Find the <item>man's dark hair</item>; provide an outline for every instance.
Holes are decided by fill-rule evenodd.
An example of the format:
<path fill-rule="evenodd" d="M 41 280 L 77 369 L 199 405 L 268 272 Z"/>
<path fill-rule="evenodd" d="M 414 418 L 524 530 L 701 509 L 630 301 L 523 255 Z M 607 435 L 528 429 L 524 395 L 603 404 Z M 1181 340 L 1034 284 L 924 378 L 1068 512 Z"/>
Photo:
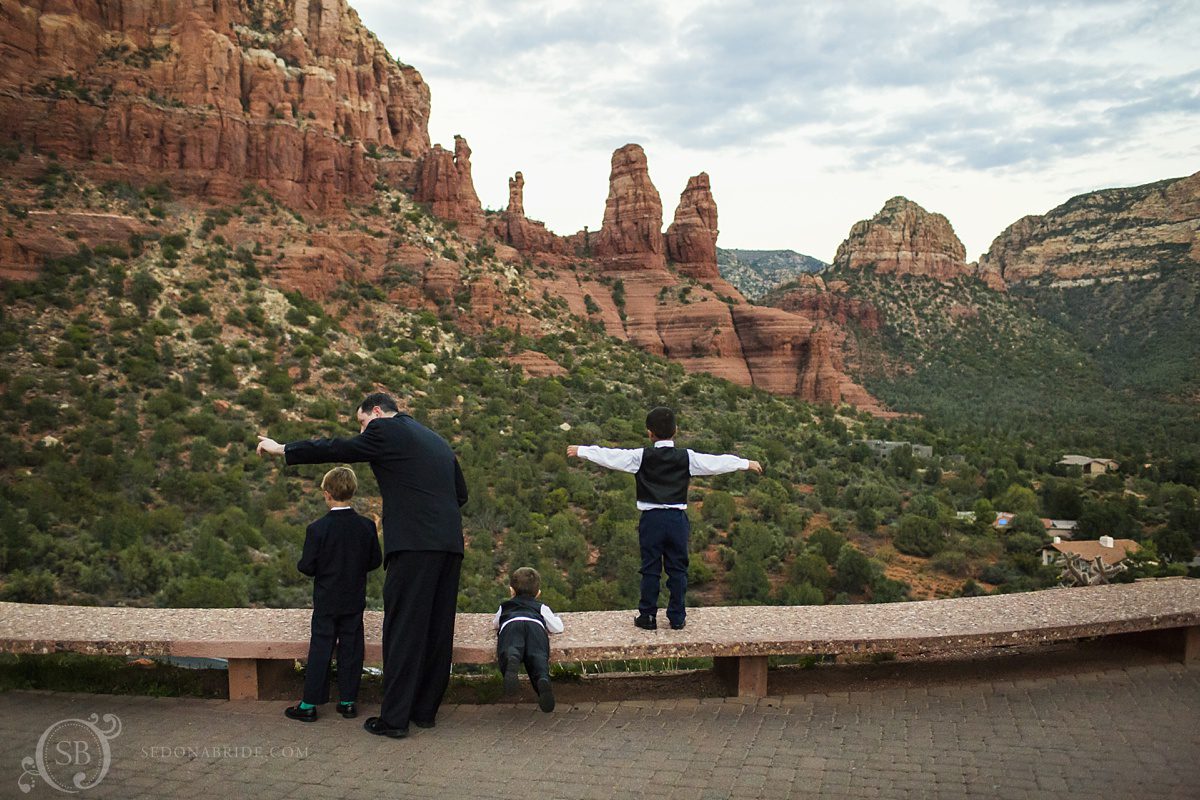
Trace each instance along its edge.
<path fill-rule="evenodd" d="M 653 409 L 646 416 L 646 428 L 659 440 L 671 439 L 676 434 L 676 422 L 675 413 L 669 408 L 660 406 Z"/>
<path fill-rule="evenodd" d="M 536 597 L 540 589 L 540 574 L 533 567 L 520 567 L 514 571 L 510 577 L 510 585 L 517 596 L 528 597 Z"/>
<path fill-rule="evenodd" d="M 384 412 L 398 412 L 399 408 L 393 396 L 384 392 L 376 392 L 365 397 L 359 407 L 360 411 L 365 414 L 369 414 L 372 409 L 379 406 Z"/>

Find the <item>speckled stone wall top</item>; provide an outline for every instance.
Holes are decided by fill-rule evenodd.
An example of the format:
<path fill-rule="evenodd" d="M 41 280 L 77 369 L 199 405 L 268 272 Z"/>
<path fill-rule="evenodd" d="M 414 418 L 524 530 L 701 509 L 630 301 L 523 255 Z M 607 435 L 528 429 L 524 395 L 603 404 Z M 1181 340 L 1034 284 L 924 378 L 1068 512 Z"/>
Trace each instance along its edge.
<path fill-rule="evenodd" d="M 1109 634 L 1200 625 L 1200 580 L 1176 579 L 1119 585 L 1049 590 L 1020 594 L 876 605 L 781 607 L 719 607 L 690 609 L 687 629 L 644 631 L 632 627 L 632 611 L 563 613 L 566 633 L 551 638 L 556 660 L 598 660 L 640 658 L 867 652 L 911 652 L 1025 644 Z M 92 653 L 205 656 L 231 658 L 299 658 L 307 654 L 310 612 L 303 609 L 161 609 L 60 606 L 0 603 L 0 650 L 11 652 L 48 652 L 63 650 Z M 454 660 L 459 663 L 482 663 L 495 658 L 491 614 L 461 614 L 457 616 Z M 366 612 L 367 660 L 380 661 L 381 613 Z"/>

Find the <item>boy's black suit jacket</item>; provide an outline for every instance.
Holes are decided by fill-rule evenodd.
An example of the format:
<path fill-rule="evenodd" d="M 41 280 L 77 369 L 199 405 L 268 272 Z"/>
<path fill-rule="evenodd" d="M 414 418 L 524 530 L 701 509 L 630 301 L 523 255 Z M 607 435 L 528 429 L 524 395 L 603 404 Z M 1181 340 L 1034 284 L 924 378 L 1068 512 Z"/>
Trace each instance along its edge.
<path fill-rule="evenodd" d="M 405 414 L 372 419 L 361 434 L 352 437 L 291 442 L 284 447 L 286 464 L 369 462 L 378 483 L 383 503 L 384 555 L 402 551 L 436 551 L 463 554 L 464 548 L 460 508 L 468 499 L 466 483 L 456 457 L 445 439 Z"/>
<path fill-rule="evenodd" d="M 360 613 L 365 609 L 366 574 L 380 566 L 382 559 L 375 522 L 348 508 L 331 511 L 308 526 L 302 554 L 297 566 L 301 573 L 314 577 L 313 601 L 314 613 L 333 615 Z"/>

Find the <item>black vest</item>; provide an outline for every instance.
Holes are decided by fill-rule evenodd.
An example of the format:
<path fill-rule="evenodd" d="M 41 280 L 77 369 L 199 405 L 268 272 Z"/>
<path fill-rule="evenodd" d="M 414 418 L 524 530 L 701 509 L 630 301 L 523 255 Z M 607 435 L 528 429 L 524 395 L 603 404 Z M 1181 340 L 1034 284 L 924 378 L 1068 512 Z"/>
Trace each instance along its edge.
<path fill-rule="evenodd" d="M 635 476 L 638 501 L 649 503 L 667 505 L 686 504 L 690 479 L 690 465 L 688 452 L 685 448 L 667 447 L 648 447 L 644 449 L 640 467 Z"/>
<path fill-rule="evenodd" d="M 538 598 L 518 595 L 501 603 L 501 611 L 499 623 L 501 627 L 508 621 L 515 618 L 529 618 L 537 621 L 545 627 L 541 612 L 542 603 Z"/>

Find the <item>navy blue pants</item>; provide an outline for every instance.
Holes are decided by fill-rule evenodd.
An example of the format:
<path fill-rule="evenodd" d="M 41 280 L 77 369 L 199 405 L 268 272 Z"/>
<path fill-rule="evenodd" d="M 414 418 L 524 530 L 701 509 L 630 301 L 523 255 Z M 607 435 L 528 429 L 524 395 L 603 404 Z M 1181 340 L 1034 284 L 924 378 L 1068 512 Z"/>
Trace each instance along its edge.
<path fill-rule="evenodd" d="M 639 540 L 642 562 L 639 610 L 640 614 L 657 615 L 661 573 L 666 570 L 669 595 L 667 614 L 669 621 L 676 624 L 683 623 L 686 617 L 685 602 L 689 556 L 690 522 L 685 511 L 674 509 L 655 509 L 642 512 L 639 524 Z"/>
<path fill-rule="evenodd" d="M 338 667 L 338 699 L 343 702 L 355 702 L 359 691 L 364 658 L 364 632 L 362 611 L 353 614 L 334 615 L 314 613 L 312 617 L 310 647 L 305 675 L 303 701 L 314 706 L 328 702 L 330 664 L 336 648 Z"/>

